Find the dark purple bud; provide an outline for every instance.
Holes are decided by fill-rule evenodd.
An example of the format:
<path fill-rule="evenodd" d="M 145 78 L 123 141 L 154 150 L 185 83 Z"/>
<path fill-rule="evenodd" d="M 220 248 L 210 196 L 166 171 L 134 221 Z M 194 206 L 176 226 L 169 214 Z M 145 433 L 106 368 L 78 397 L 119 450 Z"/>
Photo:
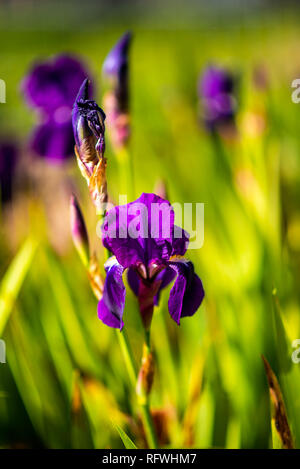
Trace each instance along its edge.
<path fill-rule="evenodd" d="M 228 122 L 233 122 L 236 109 L 236 103 L 234 95 L 234 79 L 227 70 L 214 66 L 208 66 L 203 73 L 200 79 L 198 91 L 199 91 L 199 96 L 202 102 L 203 114 L 204 120 L 209 129 L 213 130 L 220 124 Z"/>
<path fill-rule="evenodd" d="M 103 70 L 104 74 L 112 76 L 119 77 L 120 73 L 122 73 L 122 69 L 128 65 L 128 52 L 131 39 L 132 35 L 131 32 L 127 32 L 121 37 L 117 43 L 111 50 L 107 56 L 103 64 Z"/>
<path fill-rule="evenodd" d="M 106 172 L 106 160 L 104 156 L 105 146 L 105 126 L 104 122 L 106 117 L 104 112 L 93 100 L 89 99 L 89 82 L 86 78 L 81 86 L 74 104 L 72 114 L 72 120 L 74 135 L 76 143 L 75 150 L 77 160 L 80 170 L 88 185 L 92 199 L 100 213 L 103 205 L 107 200 L 107 188 L 105 170 Z"/>
<path fill-rule="evenodd" d="M 89 93 L 90 84 L 89 80 L 85 79 L 80 88 L 73 107 L 72 116 L 73 130 L 76 144 L 79 149 L 85 139 L 94 136 L 96 142 L 100 139 L 100 146 L 104 144 L 104 137 L 105 127 L 104 123 L 106 115 L 103 111 L 96 103 L 96 102 L 90 99 L 90 91 Z"/>
<path fill-rule="evenodd" d="M 111 82 L 114 94 L 117 101 L 118 111 L 121 112 L 127 111 L 128 107 L 128 56 L 129 48 L 132 36 L 130 32 L 126 32 L 109 53 L 104 62 L 102 68 L 104 76 Z"/>
<path fill-rule="evenodd" d="M 87 77 L 81 85 L 73 105 L 72 114 L 72 119 L 73 131 L 76 145 L 80 148 L 81 143 L 84 139 L 92 134 L 92 132 L 88 125 L 86 120 L 80 116 L 79 109 L 77 105 L 77 101 L 89 99 L 89 89 L 90 83 Z"/>
<path fill-rule="evenodd" d="M 96 138 L 100 149 L 102 144 L 104 146 L 104 138 L 105 126 L 104 122 L 106 116 L 102 109 L 97 105 L 95 101 L 91 100 L 78 100 L 77 105 L 79 116 L 79 124 L 81 125 L 82 122 L 84 122 L 83 128 L 83 135 L 88 133 L 88 128 Z M 81 128 L 77 129 L 80 133 Z"/>

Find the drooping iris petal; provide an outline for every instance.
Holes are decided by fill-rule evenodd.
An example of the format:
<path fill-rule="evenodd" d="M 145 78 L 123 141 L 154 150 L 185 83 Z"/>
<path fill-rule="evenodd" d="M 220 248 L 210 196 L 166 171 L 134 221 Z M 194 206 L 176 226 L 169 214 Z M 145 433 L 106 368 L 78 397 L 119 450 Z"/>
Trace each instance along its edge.
<path fill-rule="evenodd" d="M 122 279 L 122 275 L 124 270 L 122 266 L 117 261 L 115 258 L 110 258 L 105 265 L 106 275 L 102 300 L 101 298 L 98 304 L 98 317 L 103 323 L 110 327 L 122 329 L 124 324 L 122 319 L 124 310 L 126 293 L 124 284 Z"/>
<path fill-rule="evenodd" d="M 160 296 L 161 290 L 162 290 L 172 282 L 176 276 L 176 272 L 171 268 L 168 266 L 158 274 L 156 278 L 157 281 L 160 282 L 160 286 L 158 292 L 155 296 L 154 300 L 154 304 L 157 306 L 159 303 Z"/>
<path fill-rule="evenodd" d="M 62 161 L 68 156 L 72 156 L 74 149 L 74 140 L 71 122 L 70 121 L 60 124 L 50 120 L 49 121 L 40 125 L 35 128 L 30 140 L 29 144 L 33 152 L 52 161 Z"/>
<path fill-rule="evenodd" d="M 173 320 L 179 325 L 181 317 L 192 316 L 197 311 L 204 297 L 204 291 L 201 280 L 194 272 L 193 264 L 189 261 L 182 259 L 177 259 L 179 260 L 169 262 L 169 266 L 176 272 L 177 277 L 171 290 L 169 300 L 168 302 L 169 312 Z"/>
<path fill-rule="evenodd" d="M 105 222 L 102 228 L 102 238 L 104 246 L 112 252 L 117 258 L 120 264 L 125 268 L 138 265 L 140 263 L 148 266 L 152 260 L 165 261 L 169 259 L 172 252 L 172 248 L 174 227 L 174 212 L 169 202 L 154 194 L 149 194 L 143 193 L 136 201 L 123 206 L 119 206 L 112 209 L 107 213 Z"/>

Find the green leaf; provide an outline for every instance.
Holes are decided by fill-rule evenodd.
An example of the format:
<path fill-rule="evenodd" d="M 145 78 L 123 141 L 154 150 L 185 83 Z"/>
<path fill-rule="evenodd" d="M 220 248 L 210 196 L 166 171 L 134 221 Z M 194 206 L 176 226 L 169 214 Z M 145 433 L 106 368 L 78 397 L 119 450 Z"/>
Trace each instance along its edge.
<path fill-rule="evenodd" d="M 272 293 L 273 307 L 273 316 L 275 335 L 278 353 L 278 360 L 281 372 L 287 373 L 290 369 L 292 365 L 291 355 L 292 351 L 287 336 L 284 324 L 283 325 L 282 315 L 276 289 L 274 289 Z"/>
<path fill-rule="evenodd" d="M 29 237 L 25 242 L 9 266 L 2 280 L 0 291 L 0 336 L 2 334 L 7 322 L 26 275 L 32 263 L 37 246 L 37 241 Z"/>
<path fill-rule="evenodd" d="M 138 449 L 131 439 L 130 438 L 120 426 L 113 422 L 113 424 L 118 432 L 121 439 L 126 449 Z"/>

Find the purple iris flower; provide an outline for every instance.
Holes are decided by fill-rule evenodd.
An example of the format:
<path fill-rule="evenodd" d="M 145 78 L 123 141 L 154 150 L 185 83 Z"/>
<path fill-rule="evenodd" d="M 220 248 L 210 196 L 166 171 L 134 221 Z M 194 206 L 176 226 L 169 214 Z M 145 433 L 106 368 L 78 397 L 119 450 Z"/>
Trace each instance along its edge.
<path fill-rule="evenodd" d="M 169 202 L 154 194 L 143 193 L 137 200 L 126 205 L 115 207 L 107 212 L 102 229 L 102 243 L 114 256 L 109 259 L 105 265 L 106 273 L 103 296 L 98 305 L 98 317 L 105 324 L 111 327 L 122 329 L 126 290 L 122 278 L 123 272 L 127 269 L 129 285 L 138 298 L 140 311 L 145 329 L 150 329 L 154 305 L 158 304 L 160 291 L 175 279 L 168 301 L 168 309 L 173 320 L 179 325 L 182 317 L 191 316 L 197 311 L 204 297 L 204 292 L 201 280 L 194 272 L 193 263 L 182 257 L 186 252 L 189 241 L 189 234 L 174 224 L 174 211 Z"/>
<path fill-rule="evenodd" d="M 16 147 L 13 143 L 7 142 L 0 142 L 0 188 L 1 202 L 5 203 L 10 201 L 12 197 L 13 184 L 13 180 L 18 156 L 18 151 Z"/>
<path fill-rule="evenodd" d="M 203 73 L 200 80 L 198 89 L 200 98 L 203 104 L 204 121 L 209 129 L 213 130 L 220 124 L 231 122 L 233 122 L 236 109 L 236 105 L 234 95 L 234 79 L 227 70 L 214 66 L 208 66 Z"/>
<path fill-rule="evenodd" d="M 37 110 L 40 116 L 40 122 L 33 132 L 30 142 L 30 146 L 33 151 L 39 155 L 46 158 L 50 161 L 63 161 L 74 153 L 74 140 L 71 119 L 71 114 L 72 108 L 77 92 L 87 73 L 83 66 L 77 59 L 67 55 L 61 55 L 45 62 L 35 65 L 22 82 L 22 90 L 29 106 Z"/>

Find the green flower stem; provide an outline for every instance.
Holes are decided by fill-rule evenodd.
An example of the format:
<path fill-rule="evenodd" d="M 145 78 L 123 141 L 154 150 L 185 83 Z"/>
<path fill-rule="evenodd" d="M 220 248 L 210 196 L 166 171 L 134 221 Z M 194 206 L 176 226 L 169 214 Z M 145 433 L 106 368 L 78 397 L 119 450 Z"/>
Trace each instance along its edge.
<path fill-rule="evenodd" d="M 147 398 L 146 402 L 143 404 L 141 404 L 141 412 L 142 420 L 149 448 L 152 449 L 156 449 L 158 448 L 158 444 L 155 430 L 149 404 L 149 399 Z"/>
<path fill-rule="evenodd" d="M 141 408 L 141 412 L 142 420 L 147 441 L 150 449 L 158 449 L 158 443 L 155 429 L 150 409 L 150 393 L 144 390 L 140 390 L 137 397 Z M 151 353 L 150 330 L 145 330 L 145 340 L 144 349 L 146 352 L 146 356 Z"/>
<path fill-rule="evenodd" d="M 147 442 L 150 449 L 154 449 L 158 448 L 158 444 L 154 426 L 153 421 L 150 410 L 149 395 L 145 395 L 141 396 L 137 395 L 137 400 L 139 405 L 141 409 L 141 416 Z M 137 384 L 138 375 L 133 355 L 127 334 L 124 328 L 121 332 L 117 330 L 116 332 L 117 334 L 120 346 L 128 373 L 132 385 L 136 390 Z M 147 353 L 150 353 L 151 349 L 150 340 L 150 332 L 148 329 L 145 333 L 145 342 Z"/>
<path fill-rule="evenodd" d="M 137 396 L 139 405 L 141 409 L 141 416 L 148 445 L 150 449 L 154 449 L 158 448 L 157 439 L 151 414 L 150 409 L 149 396 Z M 120 332 L 116 330 L 128 373 L 132 384 L 135 389 L 137 381 L 137 373 L 135 364 L 132 352 L 127 335 L 124 329 Z M 146 332 L 146 339 L 145 341 L 148 353 L 150 353 L 150 334 Z"/>
<path fill-rule="evenodd" d="M 125 362 L 129 377 L 134 388 L 135 388 L 137 379 L 137 371 L 132 352 L 127 335 L 127 334 L 124 328 L 121 332 L 117 330 L 116 331 Z"/>

